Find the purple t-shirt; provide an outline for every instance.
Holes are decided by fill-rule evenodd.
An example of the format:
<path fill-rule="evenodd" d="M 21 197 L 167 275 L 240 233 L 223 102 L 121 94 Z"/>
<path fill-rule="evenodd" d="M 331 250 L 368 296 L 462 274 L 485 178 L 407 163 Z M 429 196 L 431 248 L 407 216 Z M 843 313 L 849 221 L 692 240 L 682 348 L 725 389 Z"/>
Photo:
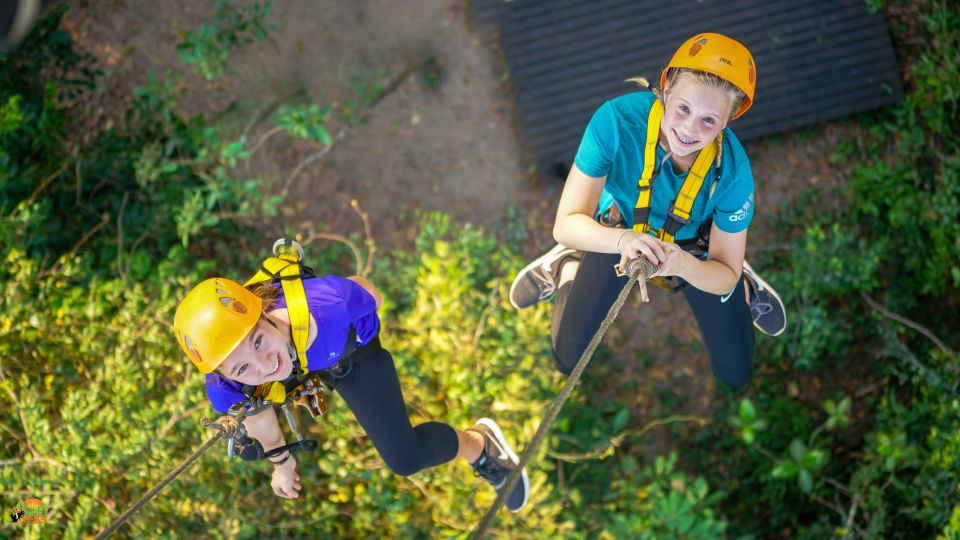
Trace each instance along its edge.
<path fill-rule="evenodd" d="M 355 327 L 358 346 L 366 345 L 379 331 L 379 321 L 373 296 L 354 281 L 329 275 L 324 277 L 312 278 L 303 280 L 309 311 L 317 322 L 318 334 L 306 353 L 309 371 L 320 370 L 333 366 L 338 362 L 347 340 L 350 323 Z M 246 399 L 241 390 L 242 384 L 215 373 L 206 375 L 206 389 L 209 400 L 215 409 L 221 413 L 225 412 L 233 405 Z M 271 309 L 285 309 L 287 305 L 282 291 Z"/>

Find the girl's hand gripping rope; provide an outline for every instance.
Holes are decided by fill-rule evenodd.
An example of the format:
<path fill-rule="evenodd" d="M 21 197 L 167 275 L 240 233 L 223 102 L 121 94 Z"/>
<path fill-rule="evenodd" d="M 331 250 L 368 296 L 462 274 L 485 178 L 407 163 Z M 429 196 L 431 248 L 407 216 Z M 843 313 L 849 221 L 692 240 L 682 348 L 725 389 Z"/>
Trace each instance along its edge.
<path fill-rule="evenodd" d="M 667 244 L 652 235 L 637 232 L 628 229 L 624 230 L 617 243 L 617 250 L 621 256 L 619 267 L 626 268 L 627 261 L 640 257 L 645 257 L 648 261 L 654 265 L 659 265 L 666 261 L 667 257 Z"/>

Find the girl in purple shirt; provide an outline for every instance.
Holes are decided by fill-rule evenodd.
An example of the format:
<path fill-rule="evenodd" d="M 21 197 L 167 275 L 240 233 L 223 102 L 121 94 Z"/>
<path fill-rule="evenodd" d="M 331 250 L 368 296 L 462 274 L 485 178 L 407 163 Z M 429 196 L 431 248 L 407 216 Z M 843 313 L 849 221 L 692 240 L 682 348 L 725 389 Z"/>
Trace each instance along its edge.
<path fill-rule="evenodd" d="M 350 338 L 356 340 L 355 362 L 336 381 L 335 389 L 360 424 L 387 466 L 397 474 L 408 475 L 443 464 L 457 457 L 467 460 L 477 473 L 499 490 L 508 474 L 520 462 L 493 419 L 483 418 L 463 432 L 441 422 L 426 422 L 412 427 L 402 395 L 394 362 L 390 352 L 380 346 L 378 309 L 382 304 L 382 293 L 368 280 L 357 275 L 345 278 L 329 276 L 303 279 L 310 318 L 306 354 L 309 373 L 337 367 Z M 280 287 L 258 286 L 248 289 L 227 278 L 211 278 L 199 284 L 179 303 L 173 324 L 179 345 L 206 378 L 207 395 L 214 408 L 222 413 L 248 398 L 243 392 L 244 385 L 256 386 L 297 376 L 293 366 L 297 360 L 286 302 Z M 286 452 L 268 459 L 273 463 L 272 490 L 280 497 L 296 499 L 302 486 L 293 454 Z M 250 413 L 243 422 L 249 436 L 260 442 L 265 452 L 286 444 L 276 414 Z M 507 507 L 514 512 L 520 511 L 528 499 L 529 481 L 525 470 L 508 498 Z"/>

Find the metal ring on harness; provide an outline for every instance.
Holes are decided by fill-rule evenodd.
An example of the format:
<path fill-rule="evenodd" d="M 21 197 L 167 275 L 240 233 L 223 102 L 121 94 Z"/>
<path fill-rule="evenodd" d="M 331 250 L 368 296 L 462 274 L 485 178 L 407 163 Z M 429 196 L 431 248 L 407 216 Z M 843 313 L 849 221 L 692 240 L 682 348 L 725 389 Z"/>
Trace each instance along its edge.
<path fill-rule="evenodd" d="M 298 441 L 265 451 L 261 443 L 248 435 L 244 425 L 240 423 L 237 428 L 227 440 L 227 456 L 231 458 L 238 457 L 246 461 L 257 461 L 278 455 L 286 451 L 294 452 L 301 451 L 313 451 L 319 446 L 315 440 L 305 440 L 300 433 L 296 420 L 287 407 L 291 402 L 287 401 L 281 407 L 287 415 L 287 420 Z M 249 404 L 251 413 L 256 414 L 268 408 L 279 414 L 276 407 L 258 397 L 234 404 L 228 411 L 228 415 L 235 417 Z"/>
<path fill-rule="evenodd" d="M 291 246 L 295 248 L 298 254 L 298 261 L 304 261 L 305 255 L 302 246 L 297 242 L 293 240 L 289 240 L 281 238 L 274 242 L 272 249 L 272 253 L 276 256 L 280 256 L 281 248 Z"/>

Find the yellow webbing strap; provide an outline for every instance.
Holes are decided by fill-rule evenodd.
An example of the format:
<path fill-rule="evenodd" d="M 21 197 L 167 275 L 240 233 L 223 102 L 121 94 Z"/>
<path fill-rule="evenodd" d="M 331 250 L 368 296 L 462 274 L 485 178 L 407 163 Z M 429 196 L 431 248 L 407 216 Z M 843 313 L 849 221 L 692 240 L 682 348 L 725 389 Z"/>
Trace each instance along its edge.
<path fill-rule="evenodd" d="M 258 387 L 258 394 L 266 401 L 283 404 L 286 400 L 286 389 L 282 383 L 275 381 Z"/>
<path fill-rule="evenodd" d="M 718 148 L 722 140 L 722 132 L 713 143 L 701 150 L 682 185 L 677 197 L 672 204 L 669 212 L 680 221 L 684 222 L 689 220 L 694 202 L 702 187 L 706 175 L 718 152 Z M 664 228 L 658 231 L 658 237 L 665 242 L 674 242 L 674 235 L 668 233 Z"/>
<path fill-rule="evenodd" d="M 663 113 L 663 107 L 660 100 L 656 99 L 652 105 L 648 117 L 646 140 L 644 151 L 644 165 L 641 177 L 638 182 L 639 188 L 639 194 L 634 215 L 646 214 L 640 223 L 634 222 L 633 230 L 639 232 L 647 232 L 649 228 L 648 218 L 652 192 L 651 182 L 656 163 L 656 149 L 659 138 L 659 131 Z"/>
<path fill-rule="evenodd" d="M 306 374 L 308 365 L 306 355 L 310 317 L 305 291 L 302 281 L 302 269 L 298 256 L 284 253 L 264 260 L 259 271 L 243 285 L 247 286 L 258 283 L 268 283 L 279 277 L 286 302 L 294 346 L 299 360 L 301 377 Z M 282 383 L 274 382 L 259 387 L 257 393 L 269 401 L 283 403 L 287 397 Z"/>

